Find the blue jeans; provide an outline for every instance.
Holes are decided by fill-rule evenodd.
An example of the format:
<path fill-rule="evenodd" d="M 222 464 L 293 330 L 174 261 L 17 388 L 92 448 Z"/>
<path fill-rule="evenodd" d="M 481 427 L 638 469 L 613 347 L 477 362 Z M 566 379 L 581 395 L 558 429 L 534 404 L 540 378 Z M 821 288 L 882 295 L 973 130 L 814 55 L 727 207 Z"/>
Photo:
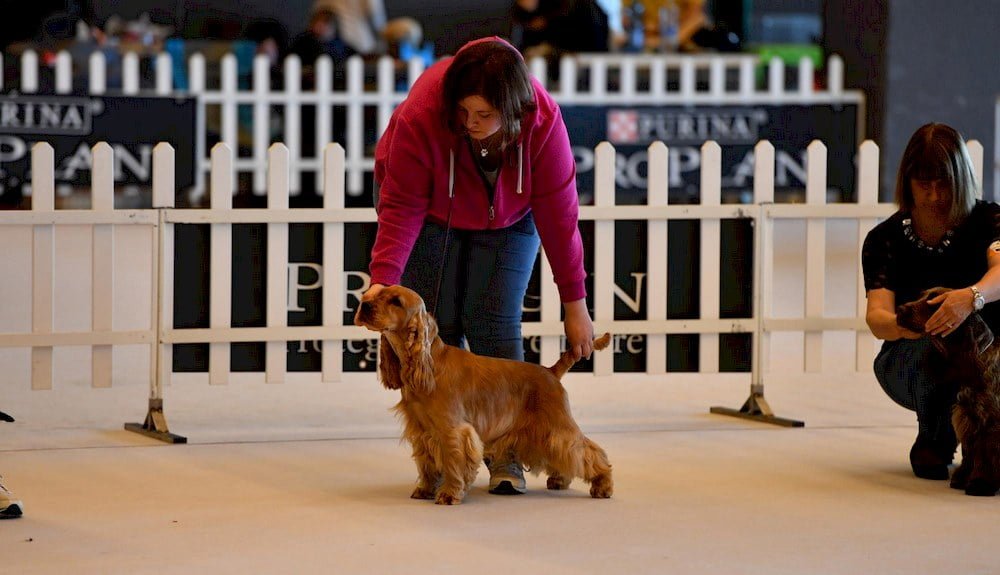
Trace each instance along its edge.
<path fill-rule="evenodd" d="M 469 350 L 476 354 L 511 359 L 524 360 L 524 351 L 521 330 L 523 300 L 539 249 L 540 242 L 531 213 L 518 222 L 501 230 L 446 230 L 442 225 L 426 222 L 416 242 L 400 282 L 422 295 L 428 309 L 437 319 L 440 337 L 448 344 L 460 347 L 467 341 Z M 447 250 L 447 260 L 443 262 L 446 233 L 450 235 Z"/>
<path fill-rule="evenodd" d="M 879 383 L 888 396 L 903 407 L 916 412 L 918 423 L 918 437 L 937 443 L 954 445 L 955 436 L 951 420 L 951 411 L 956 399 L 955 390 L 943 383 L 938 384 L 929 358 L 935 351 L 928 337 L 913 340 L 905 339 L 885 342 L 874 362 L 874 372 Z"/>

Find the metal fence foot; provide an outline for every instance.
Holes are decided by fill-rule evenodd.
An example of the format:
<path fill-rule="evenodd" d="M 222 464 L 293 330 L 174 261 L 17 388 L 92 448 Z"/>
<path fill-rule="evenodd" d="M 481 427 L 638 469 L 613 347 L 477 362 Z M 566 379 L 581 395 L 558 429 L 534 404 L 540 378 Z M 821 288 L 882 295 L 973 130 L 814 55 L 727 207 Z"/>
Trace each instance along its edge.
<path fill-rule="evenodd" d="M 710 408 L 710 413 L 732 416 L 787 427 L 804 427 L 804 422 L 775 416 L 764 397 L 762 385 L 751 385 L 751 394 L 742 407 L 738 410 L 730 408 L 714 406 Z"/>
<path fill-rule="evenodd" d="M 124 427 L 126 430 L 142 434 L 168 443 L 181 444 L 187 444 L 187 438 L 169 432 L 165 416 L 163 412 L 163 403 L 162 399 L 150 399 L 149 404 L 149 409 L 144 423 L 125 423 Z"/>

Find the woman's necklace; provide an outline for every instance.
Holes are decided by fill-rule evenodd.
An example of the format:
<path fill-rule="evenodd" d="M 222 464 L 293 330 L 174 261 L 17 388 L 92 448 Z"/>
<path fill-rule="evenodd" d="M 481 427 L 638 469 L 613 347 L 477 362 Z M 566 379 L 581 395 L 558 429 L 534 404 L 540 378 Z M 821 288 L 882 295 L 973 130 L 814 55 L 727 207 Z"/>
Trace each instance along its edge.
<path fill-rule="evenodd" d="M 934 253 L 943 253 L 945 249 L 950 246 L 954 232 L 951 228 L 945 231 L 940 242 L 936 245 L 929 245 L 914 231 L 912 218 L 906 218 L 902 220 L 903 228 L 903 232 L 905 237 L 919 248 Z"/>

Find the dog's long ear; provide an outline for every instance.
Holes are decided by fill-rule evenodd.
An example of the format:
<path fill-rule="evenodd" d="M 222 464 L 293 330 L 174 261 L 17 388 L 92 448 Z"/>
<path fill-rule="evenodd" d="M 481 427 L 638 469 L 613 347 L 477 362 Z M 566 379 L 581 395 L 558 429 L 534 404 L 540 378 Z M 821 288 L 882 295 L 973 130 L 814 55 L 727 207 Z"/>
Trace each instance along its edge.
<path fill-rule="evenodd" d="M 399 359 L 385 335 L 382 335 L 379 343 L 379 359 L 378 368 L 382 384 L 388 389 L 400 389 L 403 385 L 401 363 Z"/>
<path fill-rule="evenodd" d="M 994 336 L 992 331 L 978 313 L 973 313 L 968 319 L 972 336 L 978 356 L 987 351 L 994 341 Z"/>
<path fill-rule="evenodd" d="M 408 331 L 407 348 L 410 360 L 404 367 L 404 381 L 416 391 L 429 394 L 434 388 L 434 368 L 432 354 L 432 344 L 437 332 L 435 322 L 425 311 L 421 311 L 414 314 L 407 327 Z"/>

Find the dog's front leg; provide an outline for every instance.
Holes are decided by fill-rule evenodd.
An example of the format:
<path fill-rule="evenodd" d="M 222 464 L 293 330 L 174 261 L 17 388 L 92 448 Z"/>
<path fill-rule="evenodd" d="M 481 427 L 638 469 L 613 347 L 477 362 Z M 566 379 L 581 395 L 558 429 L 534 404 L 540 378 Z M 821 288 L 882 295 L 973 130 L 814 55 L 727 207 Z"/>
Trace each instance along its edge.
<path fill-rule="evenodd" d="M 422 434 L 417 438 L 412 440 L 413 458 L 416 464 L 418 472 L 417 484 L 410 497 L 416 499 L 434 499 L 437 490 L 441 483 L 441 474 L 439 468 L 432 455 L 435 450 L 429 445 L 430 439 L 429 434 Z"/>
<path fill-rule="evenodd" d="M 438 490 L 435 502 L 439 504 L 448 505 L 459 504 L 475 479 L 480 464 L 482 460 L 482 443 L 478 435 L 472 426 L 465 422 L 454 427 L 441 431 L 440 451 L 438 460 L 441 464 L 442 478 L 442 484 Z"/>

